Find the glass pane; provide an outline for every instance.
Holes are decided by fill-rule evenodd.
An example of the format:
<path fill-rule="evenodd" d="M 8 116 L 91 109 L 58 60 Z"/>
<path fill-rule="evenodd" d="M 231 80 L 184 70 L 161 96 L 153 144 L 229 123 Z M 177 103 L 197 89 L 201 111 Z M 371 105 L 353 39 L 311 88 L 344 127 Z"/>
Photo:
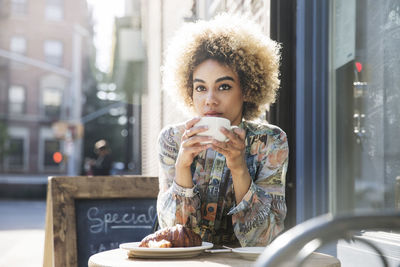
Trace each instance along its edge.
<path fill-rule="evenodd" d="M 62 6 L 63 4 L 63 0 L 47 0 L 46 3 L 47 1 L 47 5 L 49 5 Z"/>
<path fill-rule="evenodd" d="M 47 88 L 44 90 L 43 101 L 44 105 L 60 106 L 61 102 L 61 93 L 56 89 L 51 89 Z"/>
<path fill-rule="evenodd" d="M 62 42 L 54 40 L 47 40 L 49 41 L 45 41 L 44 45 L 45 61 L 49 63 L 57 66 L 61 66 L 62 62 L 63 52 L 63 46 Z"/>
<path fill-rule="evenodd" d="M 24 141 L 25 140 L 21 139 L 14 138 L 9 141 L 10 147 L 8 159 L 8 162 L 9 168 L 22 167 L 24 163 L 23 158 L 23 147 Z"/>
<path fill-rule="evenodd" d="M 10 51 L 14 52 L 15 53 L 25 54 L 26 52 L 26 39 L 23 37 L 19 36 L 15 36 L 11 38 L 10 45 Z"/>
<path fill-rule="evenodd" d="M 43 90 L 43 103 L 45 112 L 45 116 L 56 117 L 60 115 L 61 97 L 61 93 L 58 89 L 47 88 Z"/>
<path fill-rule="evenodd" d="M 25 101 L 25 90 L 23 87 L 19 86 L 12 86 L 9 91 L 9 113 L 13 114 L 17 113 L 18 114 L 24 113 Z"/>
<path fill-rule="evenodd" d="M 335 175 L 331 176 L 336 187 L 336 194 L 332 199 L 337 211 L 379 210 L 399 206 L 399 185 L 396 181 L 400 179 L 400 140 L 397 136 L 400 132 L 400 55 L 399 51 L 400 43 L 400 1 L 353 0 L 349 1 L 339 0 L 335 2 L 331 28 L 332 60 L 331 64 L 332 74 L 330 103 L 333 107 L 331 117 L 331 127 L 336 130 L 332 132 L 331 141 L 336 152 L 331 162 Z"/>
<path fill-rule="evenodd" d="M 53 161 L 53 154 L 60 151 L 60 145 L 59 141 L 53 140 L 45 140 L 45 148 L 44 163 L 45 167 L 57 166 L 60 164 Z"/>
<path fill-rule="evenodd" d="M 47 19 L 52 20 L 62 20 L 63 16 L 63 11 L 62 7 L 58 6 L 47 6 L 45 10 L 45 14 Z"/>
<path fill-rule="evenodd" d="M 11 5 L 12 14 L 17 15 L 25 15 L 27 12 L 27 5 L 26 0 L 12 0 Z"/>

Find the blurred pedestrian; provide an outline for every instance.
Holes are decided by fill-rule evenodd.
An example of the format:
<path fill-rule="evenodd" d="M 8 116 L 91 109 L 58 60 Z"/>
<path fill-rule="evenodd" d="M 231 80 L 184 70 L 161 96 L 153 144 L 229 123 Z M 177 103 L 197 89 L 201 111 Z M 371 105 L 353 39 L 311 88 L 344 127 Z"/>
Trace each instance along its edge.
<path fill-rule="evenodd" d="M 102 139 L 95 143 L 94 150 L 97 155 L 97 158 L 91 162 L 91 174 L 97 176 L 106 175 L 110 175 L 110 173 L 112 166 L 113 161 L 112 160 L 111 153 L 111 149 L 110 149 L 106 140 Z"/>

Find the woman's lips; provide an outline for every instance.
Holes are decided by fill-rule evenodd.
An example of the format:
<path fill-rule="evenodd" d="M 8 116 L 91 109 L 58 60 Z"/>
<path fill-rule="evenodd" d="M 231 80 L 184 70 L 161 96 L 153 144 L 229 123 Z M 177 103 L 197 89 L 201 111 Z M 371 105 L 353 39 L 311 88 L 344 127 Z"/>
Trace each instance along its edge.
<path fill-rule="evenodd" d="M 210 116 L 217 117 L 222 116 L 222 113 L 211 111 L 209 112 L 204 113 L 204 116 Z"/>

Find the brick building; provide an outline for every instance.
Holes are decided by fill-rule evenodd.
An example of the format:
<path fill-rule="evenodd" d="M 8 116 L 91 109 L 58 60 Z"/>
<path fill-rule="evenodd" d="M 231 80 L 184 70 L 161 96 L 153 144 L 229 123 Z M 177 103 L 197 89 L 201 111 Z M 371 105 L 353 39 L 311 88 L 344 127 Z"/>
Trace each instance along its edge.
<path fill-rule="evenodd" d="M 55 174 L 77 174 L 80 165 L 81 141 L 76 134 L 81 116 L 82 90 L 85 80 L 84 71 L 88 70 L 90 46 L 88 43 L 90 35 L 89 10 L 85 0 L 38 0 L 34 1 L 20 0 L 1 0 L 0 5 L 0 129 L 3 133 L 0 144 L 0 177 L 11 179 L 19 177 L 44 177 Z M 55 152 L 60 152 L 64 159 L 60 163 L 56 163 L 53 158 Z M 54 126 L 57 121 L 61 136 L 55 136 Z"/>

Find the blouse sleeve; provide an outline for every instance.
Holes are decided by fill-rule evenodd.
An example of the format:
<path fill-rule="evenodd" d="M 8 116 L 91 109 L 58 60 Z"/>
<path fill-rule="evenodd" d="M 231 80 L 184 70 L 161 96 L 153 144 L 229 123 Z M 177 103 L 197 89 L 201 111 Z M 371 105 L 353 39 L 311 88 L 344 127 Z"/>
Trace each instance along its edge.
<path fill-rule="evenodd" d="M 258 144 L 257 155 L 261 160 L 259 169 L 254 180 L 252 182 L 248 191 L 243 198 L 241 202 L 231 209 L 229 213 L 232 217 L 234 231 L 242 246 L 264 246 L 268 244 L 283 230 L 284 226 L 283 222 L 286 215 L 285 192 L 285 179 L 288 162 L 288 147 L 286 135 L 282 130 L 279 134 L 270 136 L 266 144 L 262 143 Z"/>
<path fill-rule="evenodd" d="M 159 192 L 157 200 L 157 208 L 158 220 L 161 228 L 171 226 L 173 226 L 178 223 L 193 228 L 198 224 L 198 218 L 200 218 L 200 199 L 196 185 L 192 188 L 184 188 L 175 183 L 175 163 L 179 150 L 180 136 L 179 131 L 175 128 L 171 127 L 162 131 L 159 136 L 158 141 L 158 145 L 159 162 L 160 166 L 159 170 Z"/>

